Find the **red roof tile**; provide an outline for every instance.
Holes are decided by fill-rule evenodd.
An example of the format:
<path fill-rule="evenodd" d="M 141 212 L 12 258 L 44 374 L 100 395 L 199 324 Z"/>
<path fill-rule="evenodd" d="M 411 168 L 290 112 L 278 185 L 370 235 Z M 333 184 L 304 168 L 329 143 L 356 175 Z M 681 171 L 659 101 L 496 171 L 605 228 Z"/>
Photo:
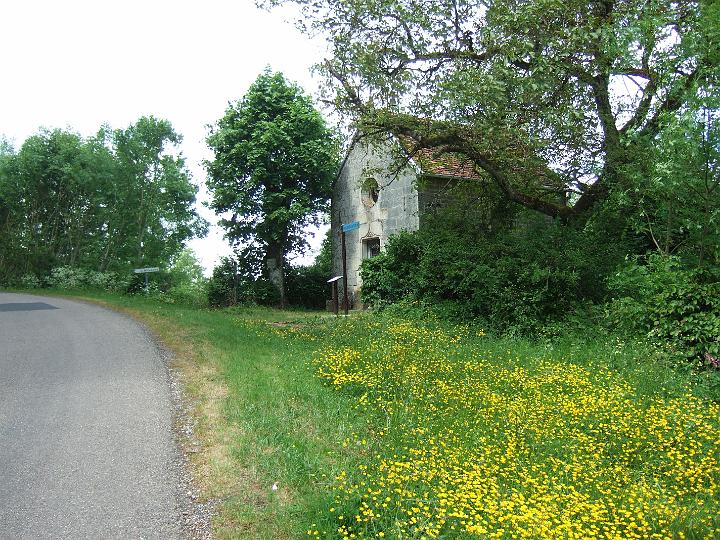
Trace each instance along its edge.
<path fill-rule="evenodd" d="M 416 149 L 417 145 L 413 140 L 408 137 L 401 137 L 400 140 L 404 148 L 425 174 L 432 175 L 453 177 L 479 180 L 483 178 L 481 170 L 472 160 L 460 154 L 444 151 L 443 147 L 423 148 Z"/>

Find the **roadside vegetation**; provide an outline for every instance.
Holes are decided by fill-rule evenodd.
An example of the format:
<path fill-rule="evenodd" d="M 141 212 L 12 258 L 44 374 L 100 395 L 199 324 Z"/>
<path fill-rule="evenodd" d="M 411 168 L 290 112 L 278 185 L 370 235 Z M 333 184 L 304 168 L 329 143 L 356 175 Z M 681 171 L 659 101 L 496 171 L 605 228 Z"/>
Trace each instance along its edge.
<path fill-rule="evenodd" d="M 198 188 L 193 182 L 178 147 L 182 139 L 169 122 L 151 116 L 141 118 L 124 129 L 112 129 L 103 125 L 95 136 L 85 138 L 68 129 L 42 130 L 25 140 L 17 151 L 0 137 L 0 286 L 48 286 L 53 273 L 64 267 L 73 271 L 90 272 L 104 280 L 103 286 L 123 290 L 131 284 L 132 268 L 161 266 L 167 268 L 177 257 L 189 239 L 204 236 L 208 225 L 197 213 L 193 206 Z"/>
<path fill-rule="evenodd" d="M 549 341 L 542 343 L 488 337 L 477 327 L 437 325 L 389 317 L 343 322 L 331 330 L 332 336 L 314 356 L 317 376 L 355 400 L 357 407 L 374 420 L 371 437 L 357 436 L 341 443 L 364 450 L 363 464 L 336 475 L 334 504 L 316 536 L 414 538 L 709 538 L 720 534 L 720 446 L 720 409 L 716 375 L 679 374 L 646 348 L 617 340 L 596 339 L 582 343 Z"/>
<path fill-rule="evenodd" d="M 196 422 L 196 440 L 185 441 L 207 501 L 216 503 L 215 531 L 220 538 L 624 538 L 695 539 L 720 537 L 720 3 L 703 0 L 558 2 L 554 0 L 433 2 L 410 0 L 263 0 L 259 5 L 298 5 L 303 31 L 328 38 L 328 55 L 317 67 L 326 82 L 320 96 L 342 122 L 370 144 L 395 136 L 411 142 L 406 154 L 384 171 L 363 170 L 358 186 L 376 174 L 393 172 L 424 152 L 441 161 L 450 155 L 477 169 L 471 186 L 451 177 L 439 203 L 423 213 L 420 230 L 382 239 L 382 252 L 361 265 L 362 301 L 373 309 L 344 319 L 313 311 L 280 311 L 261 306 L 324 308 L 332 257 L 329 241 L 310 267 L 292 267 L 289 257 L 306 252 L 305 228 L 323 222 L 339 160 L 337 139 L 301 88 L 269 69 L 219 119 L 206 138 L 214 159 L 206 163 L 212 206 L 236 251 L 206 278 L 185 242 L 207 228 L 192 207 L 197 190 L 175 148 L 180 138 L 167 122 L 147 117 L 123 130 L 104 129 L 87 140 L 67 130 L 42 131 L 15 149 L 0 139 L 0 286 L 89 297 L 138 317 L 174 351 Z M 146 285 L 133 268 L 158 266 Z"/>
<path fill-rule="evenodd" d="M 479 327 L 410 316 L 415 305 L 341 318 L 310 311 L 283 311 L 255 307 L 203 310 L 146 299 L 97 293 L 88 297 L 126 311 L 147 324 L 177 354 L 173 364 L 182 374 L 196 421 L 196 446 L 190 453 L 205 500 L 219 501 L 213 527 L 219 538 L 586 538 L 709 538 L 719 534 L 720 480 L 720 382 L 717 372 L 695 369 L 686 363 L 669 364 L 667 355 L 647 343 L 589 334 L 532 340 L 489 335 Z"/>

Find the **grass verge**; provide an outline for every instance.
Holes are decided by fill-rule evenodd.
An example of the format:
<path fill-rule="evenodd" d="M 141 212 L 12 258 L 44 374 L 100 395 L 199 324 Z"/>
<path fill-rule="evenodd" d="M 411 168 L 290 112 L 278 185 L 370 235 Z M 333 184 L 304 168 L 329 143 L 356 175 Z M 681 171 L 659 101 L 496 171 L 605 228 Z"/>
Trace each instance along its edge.
<path fill-rule="evenodd" d="M 323 325 L 328 317 L 324 313 L 253 308 L 212 311 L 160 303 L 156 300 L 99 293 L 44 291 L 40 294 L 55 294 L 98 303 L 125 313 L 147 325 L 174 354 L 173 365 L 180 373 L 196 424 L 196 437 L 201 444 L 189 454 L 205 501 L 218 501 L 212 529 L 218 538 L 274 539 L 307 537 L 307 531 L 332 503 L 331 485 L 339 472 L 357 460 L 357 452 L 337 447 L 337 442 L 367 430 L 367 419 L 358 415 L 351 399 L 330 389 L 314 376 L 309 359 L 317 346 L 315 338 L 287 339 L 287 333 L 307 325 Z"/>
<path fill-rule="evenodd" d="M 671 368 L 642 348 L 615 340 L 547 342 L 543 344 L 491 338 L 475 329 L 365 315 L 337 320 L 319 314 L 258 309 L 202 311 L 135 298 L 93 296 L 146 322 L 176 354 L 189 394 L 194 401 L 202 450 L 192 457 L 208 498 L 221 500 L 214 530 L 220 538 L 663 538 L 710 538 L 720 536 L 720 412 L 717 401 L 717 373 L 700 374 Z"/>

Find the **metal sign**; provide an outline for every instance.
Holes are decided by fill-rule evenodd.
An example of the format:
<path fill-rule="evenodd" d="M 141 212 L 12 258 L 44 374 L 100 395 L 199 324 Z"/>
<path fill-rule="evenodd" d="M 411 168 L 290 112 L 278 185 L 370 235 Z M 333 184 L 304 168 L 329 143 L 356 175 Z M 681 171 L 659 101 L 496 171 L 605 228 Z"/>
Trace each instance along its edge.
<path fill-rule="evenodd" d="M 159 267 L 150 267 L 146 268 L 142 268 L 134 269 L 134 273 L 139 274 L 157 272 L 161 271 Z"/>
<path fill-rule="evenodd" d="M 354 221 L 354 222 L 347 224 L 342 224 L 342 232 L 349 232 L 360 228 L 360 221 Z"/>

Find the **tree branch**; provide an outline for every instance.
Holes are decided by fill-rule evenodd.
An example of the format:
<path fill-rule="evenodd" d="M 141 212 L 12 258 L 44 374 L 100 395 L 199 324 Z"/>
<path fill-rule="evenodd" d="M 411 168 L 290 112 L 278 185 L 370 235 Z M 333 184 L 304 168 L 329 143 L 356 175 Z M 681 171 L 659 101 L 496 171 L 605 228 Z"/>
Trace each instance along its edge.
<path fill-rule="evenodd" d="M 491 156 L 477 148 L 470 134 L 462 133 L 468 129 L 461 126 L 450 127 L 444 126 L 440 129 L 434 130 L 430 121 L 415 119 L 417 126 L 409 126 L 404 122 L 391 119 L 374 119 L 367 124 L 398 136 L 405 136 L 413 141 L 413 147 L 408 151 L 413 154 L 424 148 L 441 148 L 443 152 L 460 154 L 466 157 L 487 173 L 506 198 L 530 209 L 538 211 L 546 215 L 565 219 L 573 216 L 577 213 L 574 208 L 535 196 L 517 189 L 514 185 L 510 174 Z M 555 172 L 546 167 L 537 170 L 533 181 L 542 189 L 541 178 L 551 178 L 557 176 Z M 516 158 L 520 162 L 528 157 L 524 155 Z"/>
<path fill-rule="evenodd" d="M 700 65 L 683 79 L 681 84 L 678 84 L 670 89 L 665 99 L 657 109 L 652 117 L 647 122 L 639 134 L 642 137 L 652 136 L 658 133 L 660 126 L 661 117 L 665 114 L 677 111 L 685 102 L 684 97 L 686 92 L 690 90 L 700 77 L 701 71 Z"/>
<path fill-rule="evenodd" d="M 350 83 L 345 76 L 333 67 L 331 61 L 325 61 L 325 68 L 331 76 L 337 80 L 343 87 L 351 103 L 361 112 L 366 112 L 367 110 L 366 106 L 360 98 L 355 88 Z"/>

